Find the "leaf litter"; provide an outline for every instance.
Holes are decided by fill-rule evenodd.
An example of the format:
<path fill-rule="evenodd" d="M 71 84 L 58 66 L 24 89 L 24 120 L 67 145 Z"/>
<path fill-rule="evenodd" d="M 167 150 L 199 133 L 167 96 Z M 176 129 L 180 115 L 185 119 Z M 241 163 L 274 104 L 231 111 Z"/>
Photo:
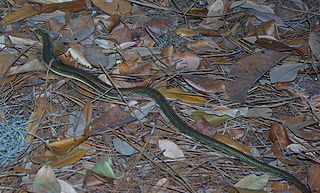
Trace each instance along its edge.
<path fill-rule="evenodd" d="M 320 137 L 318 124 L 320 115 L 319 94 L 319 13 L 319 1 L 290 0 L 283 2 L 269 0 L 263 1 L 237 1 L 213 0 L 209 1 L 93 0 L 92 4 L 84 1 L 59 2 L 51 1 L 13 1 L 8 4 L 1 2 L 1 59 L 0 113 L 10 113 L 23 116 L 29 121 L 23 126 L 28 135 L 19 141 L 26 144 L 12 162 L 7 162 L 1 167 L 2 177 L 0 182 L 7 191 L 11 189 L 60 192 L 110 191 L 121 192 L 172 192 L 227 191 L 232 185 L 240 191 L 251 189 L 258 191 L 294 191 L 295 187 L 272 176 L 254 175 L 260 173 L 222 152 L 215 151 L 181 134 L 170 123 L 155 103 L 146 98 L 135 96 L 118 100 L 110 99 L 96 93 L 84 84 L 54 75 L 41 66 L 36 59 L 41 59 L 41 46 L 31 31 L 37 27 L 46 29 L 58 45 L 56 52 L 61 60 L 69 65 L 76 66 L 100 77 L 117 87 L 150 86 L 162 92 L 179 115 L 190 125 L 207 135 L 230 145 L 248 154 L 254 153 L 257 158 L 294 174 L 314 191 L 319 191 L 319 180 L 316 175 L 319 168 L 319 155 L 317 148 Z M 13 121 L 4 119 L 11 116 L 2 116 L 1 123 Z M 23 175 L 23 183 L 16 179 Z M 46 175 L 41 180 L 38 175 Z"/>

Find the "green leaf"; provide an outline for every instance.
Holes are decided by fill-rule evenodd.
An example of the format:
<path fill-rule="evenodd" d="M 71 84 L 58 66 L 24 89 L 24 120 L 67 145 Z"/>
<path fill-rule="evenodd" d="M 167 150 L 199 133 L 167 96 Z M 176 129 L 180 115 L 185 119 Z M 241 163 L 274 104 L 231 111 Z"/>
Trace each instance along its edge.
<path fill-rule="evenodd" d="M 110 160 L 109 156 L 105 156 L 90 170 L 97 174 L 105 177 L 117 180 L 123 178 L 124 175 L 121 173 L 115 173 L 112 168 L 113 165 L 111 159 Z"/>
<path fill-rule="evenodd" d="M 268 182 L 269 176 L 266 174 L 259 176 L 257 176 L 253 174 L 254 175 L 251 175 L 247 176 L 242 179 L 236 184 L 235 183 L 235 187 L 239 188 L 255 190 L 259 190 L 263 188 Z"/>

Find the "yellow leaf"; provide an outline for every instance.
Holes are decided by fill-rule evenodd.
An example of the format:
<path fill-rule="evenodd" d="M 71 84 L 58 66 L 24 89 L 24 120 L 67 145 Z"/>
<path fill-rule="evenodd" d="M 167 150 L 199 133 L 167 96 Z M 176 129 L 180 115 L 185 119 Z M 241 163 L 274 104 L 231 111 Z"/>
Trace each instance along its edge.
<path fill-rule="evenodd" d="M 31 133 L 36 134 L 38 125 L 39 125 L 42 119 L 42 118 L 45 114 L 47 107 L 48 106 L 44 104 L 35 109 L 33 113 L 29 119 L 29 123 L 26 127 L 26 132 L 30 132 Z M 32 135 L 28 135 L 26 138 L 26 141 L 30 141 L 33 140 L 34 137 Z"/>
<path fill-rule="evenodd" d="M 54 168 L 59 168 L 71 165 L 76 163 L 86 154 L 87 150 L 83 149 L 79 149 L 65 157 L 57 160 L 49 164 Z"/>
<path fill-rule="evenodd" d="M 249 147 L 245 146 L 246 145 L 241 144 L 230 138 L 219 134 L 216 134 L 212 137 L 215 139 L 232 147 L 236 149 L 249 155 L 251 155 L 251 153 Z"/>
<path fill-rule="evenodd" d="M 5 26 L 12 23 L 23 20 L 23 19 L 36 15 L 40 13 L 40 10 L 36 10 L 33 6 L 28 4 L 24 4 L 22 8 L 16 11 L 10 13 L 5 17 L 4 17 L 2 21 L 1 20 L 3 26 Z"/>
<path fill-rule="evenodd" d="M 176 34 L 179 35 L 187 37 L 192 37 L 196 35 L 196 34 L 192 29 L 188 28 L 180 28 L 176 30 Z"/>
<path fill-rule="evenodd" d="M 164 90 L 160 90 L 161 93 L 166 97 L 174 98 L 177 99 L 181 100 L 185 102 L 192 103 L 201 103 L 205 104 L 206 102 L 206 100 L 202 97 L 196 96 L 191 93 L 184 91 L 178 88 L 171 88 L 173 89 Z"/>
<path fill-rule="evenodd" d="M 52 152 L 55 156 L 63 156 L 70 152 L 73 149 L 79 145 L 87 139 L 89 137 L 82 136 L 78 136 L 76 137 L 66 138 L 61 140 L 50 143 L 49 146 Z"/>

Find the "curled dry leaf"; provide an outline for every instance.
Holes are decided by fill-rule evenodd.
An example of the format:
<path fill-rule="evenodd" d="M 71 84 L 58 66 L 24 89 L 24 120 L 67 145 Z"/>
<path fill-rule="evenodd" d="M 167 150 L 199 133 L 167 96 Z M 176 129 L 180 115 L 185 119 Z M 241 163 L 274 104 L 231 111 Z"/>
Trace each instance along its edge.
<path fill-rule="evenodd" d="M 233 64 L 231 71 L 228 76 L 229 78 L 234 79 L 227 84 L 228 92 L 229 97 L 234 100 L 242 102 L 245 101 L 247 93 L 257 80 L 269 70 L 288 56 L 288 54 L 277 52 L 279 51 L 267 50 L 267 51 L 254 54 L 240 59 Z"/>

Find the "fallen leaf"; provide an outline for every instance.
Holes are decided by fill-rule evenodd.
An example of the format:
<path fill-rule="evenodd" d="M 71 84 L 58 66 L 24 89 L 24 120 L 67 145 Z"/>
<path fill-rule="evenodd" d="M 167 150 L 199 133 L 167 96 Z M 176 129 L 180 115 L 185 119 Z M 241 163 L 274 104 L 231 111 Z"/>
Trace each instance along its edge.
<path fill-rule="evenodd" d="M 306 64 L 284 64 L 280 66 L 272 68 L 269 73 L 270 77 L 271 83 L 280 82 L 289 82 L 295 80 L 296 76 L 297 77 L 299 70 L 302 70 L 305 65 Z"/>
<path fill-rule="evenodd" d="M 90 135 L 93 135 L 104 132 L 109 128 L 113 128 L 121 126 L 129 123 L 137 119 L 130 114 L 130 113 L 124 110 L 119 107 L 115 107 L 110 109 L 106 112 L 102 113 L 99 117 L 92 121 L 90 125 L 91 129 L 91 131 Z"/>
<path fill-rule="evenodd" d="M 126 142 L 122 140 L 119 138 L 116 138 L 112 139 L 112 142 L 114 147 L 116 151 L 123 155 L 129 156 L 134 154 L 135 153 L 135 149 L 130 145 Z"/>
<path fill-rule="evenodd" d="M 228 1 L 224 0 L 214 0 L 212 1 L 211 1 L 207 8 L 208 10 L 207 16 L 206 23 L 211 23 L 215 22 L 219 20 L 219 17 L 211 17 L 209 16 L 214 16 L 221 15 L 227 12 L 229 7 L 228 5 Z"/>
<path fill-rule="evenodd" d="M 42 193 L 61 193 L 61 188 L 59 183 L 57 179 L 51 166 L 45 165 L 43 166 L 42 166 L 35 176 L 35 178 L 32 186 L 32 190 L 33 192 Z"/>
<path fill-rule="evenodd" d="M 203 112 L 195 112 L 191 113 L 191 118 L 195 119 L 200 116 L 204 118 L 213 126 L 218 126 L 227 120 L 231 119 L 233 117 L 226 115 L 219 116 L 217 115 L 211 114 Z"/>
<path fill-rule="evenodd" d="M 183 50 L 178 50 L 174 55 L 172 58 L 171 65 L 172 66 L 176 65 L 176 69 L 179 70 L 183 70 L 190 71 L 198 69 L 198 68 L 200 64 L 200 59 L 198 55 L 192 52 L 187 51 Z"/>
<path fill-rule="evenodd" d="M 150 19 L 150 20 L 146 25 L 150 31 L 156 34 L 157 35 L 161 35 L 167 33 L 171 28 L 171 30 L 178 25 L 178 21 L 172 18 L 164 17 L 154 17 Z"/>
<path fill-rule="evenodd" d="M 231 71 L 228 76 L 230 78 L 234 80 L 228 82 L 227 86 L 228 90 L 228 94 L 231 99 L 242 102 L 246 100 L 247 91 L 253 86 L 256 81 L 270 69 L 278 63 L 285 59 L 289 55 L 272 50 L 268 50 L 264 52 L 260 52 L 240 59 L 233 64 Z"/>
<path fill-rule="evenodd" d="M 58 10 L 65 12 L 77 12 L 83 10 L 85 7 L 85 1 L 83 0 L 78 0 L 74 1 L 70 1 L 58 3 L 53 3 L 45 5 L 44 4 L 41 10 L 41 13 L 50 13 L 55 11 Z"/>
<path fill-rule="evenodd" d="M 260 176 L 257 176 L 254 174 L 247 176 L 243 178 L 238 182 L 234 185 L 235 187 L 240 188 L 252 190 L 260 190 L 264 188 L 267 184 L 269 179 L 269 175 L 265 174 Z"/>
<path fill-rule="evenodd" d="M 82 136 L 76 136 L 78 137 L 73 137 L 61 139 L 62 140 L 55 141 L 49 144 L 50 150 L 55 156 L 64 156 L 74 149 L 74 148 L 78 146 L 85 141 L 88 137 Z"/>
<path fill-rule="evenodd" d="M 274 154 L 277 158 L 277 159 L 286 164 L 291 165 L 297 165 L 298 161 L 299 160 L 297 160 L 292 156 L 287 155 L 285 149 L 282 147 L 277 143 L 273 143 L 271 146 L 271 149 Z"/>
<path fill-rule="evenodd" d="M 156 185 L 151 188 L 151 193 L 163 193 L 167 192 L 167 188 L 170 184 L 170 182 L 168 178 L 162 178 L 158 180 L 156 184 Z"/>
<path fill-rule="evenodd" d="M 260 20 L 264 22 L 268 22 L 269 21 L 274 20 L 276 25 L 279 26 L 285 26 L 285 24 L 282 19 L 273 13 L 269 13 L 263 12 L 253 10 L 249 10 L 245 13 L 247 13 L 247 15 L 254 16 Z"/>
<path fill-rule="evenodd" d="M 69 22 L 65 25 L 69 27 L 65 27 L 63 31 L 63 35 L 60 39 L 59 41 L 61 42 L 68 43 L 78 43 L 87 38 L 94 32 L 95 27 L 92 16 L 84 15 L 68 21 Z"/>
<path fill-rule="evenodd" d="M 159 147 L 163 152 L 164 150 L 163 155 L 165 156 L 172 159 L 180 159 L 184 158 L 184 154 L 182 150 L 173 142 L 165 139 L 166 140 L 159 140 L 158 143 Z"/>
<path fill-rule="evenodd" d="M 99 175 L 112 179 L 116 180 L 121 179 L 123 178 L 124 174 L 122 173 L 115 173 L 112 168 L 113 166 L 113 164 L 111 158 L 108 157 L 110 156 L 105 156 L 100 160 L 96 163 L 96 165 L 90 170 L 93 172 Z"/>
<path fill-rule="evenodd" d="M 124 0 L 107 0 L 109 1 L 101 0 L 92 0 L 93 4 L 104 12 L 108 14 L 108 15 L 112 15 L 117 14 L 123 15 L 130 12 L 132 8 L 131 3 L 128 2 Z"/>
<path fill-rule="evenodd" d="M 185 102 L 192 103 L 206 103 L 205 99 L 201 97 L 192 95 L 193 94 L 182 90 L 178 88 L 171 88 L 173 89 L 161 90 L 159 91 L 166 97 L 168 97 L 178 99 Z"/>
<path fill-rule="evenodd" d="M 16 11 L 10 13 L 3 18 L 1 22 L 2 25 L 5 26 L 15 22 L 20 21 L 24 19 L 38 14 L 42 12 L 40 12 L 40 7 L 38 6 L 33 6 L 29 4 L 25 3 L 21 8 Z"/>
<path fill-rule="evenodd" d="M 196 36 L 196 34 L 192 29 L 188 28 L 180 28 L 176 30 L 176 34 L 179 35 L 186 37 L 191 37 Z"/>
<path fill-rule="evenodd" d="M 217 130 L 211 125 L 210 124 L 208 121 L 201 116 L 197 116 L 195 120 L 195 122 L 194 126 L 196 130 L 208 136 L 211 136 L 216 134 L 217 132 Z"/>
<path fill-rule="evenodd" d="M 216 134 L 212 137 L 215 139 L 232 147 L 236 149 L 249 155 L 251 155 L 251 152 L 248 146 L 241 144 L 229 137 L 223 135 L 217 134 Z"/>
<path fill-rule="evenodd" d="M 54 168 L 60 168 L 72 165 L 76 163 L 84 157 L 87 151 L 88 150 L 82 149 L 78 149 L 73 152 L 72 152 L 65 156 L 57 159 L 52 162 L 48 163 Z"/>
<path fill-rule="evenodd" d="M 210 38 L 203 38 L 206 40 L 195 40 L 188 44 L 187 47 L 191 50 L 198 52 L 210 52 L 214 51 L 220 46 L 217 43 Z"/>
<path fill-rule="evenodd" d="M 320 181 L 319 177 L 320 169 L 320 165 L 318 164 L 314 164 L 313 166 L 308 168 L 307 172 L 308 178 L 308 184 L 310 188 L 311 191 L 314 192 L 319 192 L 320 190 Z"/>
<path fill-rule="evenodd" d="M 269 136 L 270 140 L 274 143 L 276 143 L 282 147 L 284 147 L 288 146 L 288 145 L 293 143 L 289 138 L 286 130 L 283 126 L 276 123 L 271 123 L 270 132 Z"/>
<path fill-rule="evenodd" d="M 310 48 L 312 52 L 312 55 L 319 60 L 320 60 L 320 45 L 319 47 L 320 41 L 320 29 L 318 30 L 314 30 L 310 33 L 308 43 Z"/>
<path fill-rule="evenodd" d="M 225 85 L 225 81 L 216 79 L 216 78 L 208 76 L 198 75 L 181 75 L 182 78 L 191 86 L 201 92 L 206 93 L 216 93 L 225 92 L 226 90 Z"/>
<path fill-rule="evenodd" d="M 65 181 L 63 180 L 58 179 L 58 181 L 60 185 L 61 189 L 61 193 L 77 193 L 74 187 Z"/>

